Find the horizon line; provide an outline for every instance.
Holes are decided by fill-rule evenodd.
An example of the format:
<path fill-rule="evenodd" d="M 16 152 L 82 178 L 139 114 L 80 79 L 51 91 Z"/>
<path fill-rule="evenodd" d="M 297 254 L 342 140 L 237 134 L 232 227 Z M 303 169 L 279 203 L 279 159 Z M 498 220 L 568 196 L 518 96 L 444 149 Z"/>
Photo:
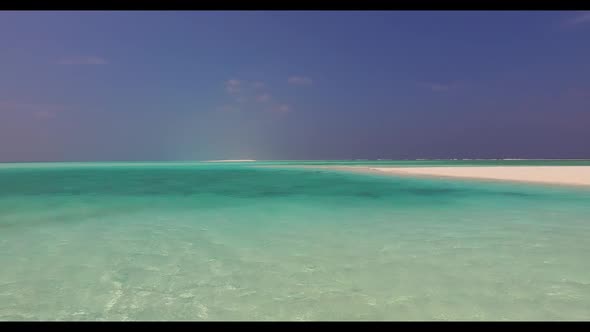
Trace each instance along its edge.
<path fill-rule="evenodd" d="M 238 159 L 216 160 L 109 160 L 77 161 L 0 161 L 0 164 L 51 163 L 217 163 L 230 162 L 234 163 L 239 162 L 264 162 L 283 161 L 287 162 L 294 161 L 303 161 L 301 162 L 310 161 L 553 161 L 590 161 L 590 157 L 585 158 L 413 158 L 391 159 L 385 159 L 381 158 L 375 159 L 366 159 L 362 158 L 350 159 L 258 159 Z"/>

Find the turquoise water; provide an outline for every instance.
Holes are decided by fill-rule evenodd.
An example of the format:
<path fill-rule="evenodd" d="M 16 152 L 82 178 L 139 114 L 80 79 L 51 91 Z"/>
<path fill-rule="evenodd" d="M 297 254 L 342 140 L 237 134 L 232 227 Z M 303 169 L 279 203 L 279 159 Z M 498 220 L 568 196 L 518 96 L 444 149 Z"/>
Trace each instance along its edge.
<path fill-rule="evenodd" d="M 301 164 L 368 164 L 372 162 L 313 162 L 269 162 L 229 164 L 187 163 L 122 163 L 2 164 L 0 172 L 0 320 L 587 320 L 590 316 L 590 189 L 521 184 L 415 178 L 309 169 L 256 167 Z M 387 164 L 412 166 L 446 162 L 406 162 L 382 161 Z M 568 165 L 585 161 L 560 161 Z"/>

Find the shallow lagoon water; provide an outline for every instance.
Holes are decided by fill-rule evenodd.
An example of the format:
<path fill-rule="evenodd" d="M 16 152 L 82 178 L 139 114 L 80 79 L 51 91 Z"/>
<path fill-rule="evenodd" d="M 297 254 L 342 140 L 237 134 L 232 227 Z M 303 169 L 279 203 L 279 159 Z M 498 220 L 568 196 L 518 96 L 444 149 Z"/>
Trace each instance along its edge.
<path fill-rule="evenodd" d="M 585 320 L 590 318 L 590 189 L 460 180 L 412 178 L 309 169 L 256 167 L 289 164 L 284 162 L 223 164 L 185 163 L 6 164 L 0 167 L 0 274 L 0 320 Z"/>

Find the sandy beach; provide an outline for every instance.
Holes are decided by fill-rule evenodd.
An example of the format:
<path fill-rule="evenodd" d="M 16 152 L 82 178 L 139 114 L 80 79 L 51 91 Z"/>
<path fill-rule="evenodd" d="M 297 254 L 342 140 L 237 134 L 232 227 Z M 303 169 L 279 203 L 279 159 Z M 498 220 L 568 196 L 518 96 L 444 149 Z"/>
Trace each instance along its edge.
<path fill-rule="evenodd" d="M 257 160 L 249 159 L 244 159 L 240 160 L 208 160 L 203 162 L 217 162 L 221 163 L 226 162 L 254 162 Z"/>
<path fill-rule="evenodd" d="M 400 175 L 425 176 L 467 178 L 493 180 L 532 182 L 553 184 L 572 185 L 590 186 L 590 166 L 493 166 L 487 167 L 483 166 L 481 167 L 409 167 L 405 168 L 397 167 L 358 167 L 356 168 L 372 171 L 382 172 Z"/>

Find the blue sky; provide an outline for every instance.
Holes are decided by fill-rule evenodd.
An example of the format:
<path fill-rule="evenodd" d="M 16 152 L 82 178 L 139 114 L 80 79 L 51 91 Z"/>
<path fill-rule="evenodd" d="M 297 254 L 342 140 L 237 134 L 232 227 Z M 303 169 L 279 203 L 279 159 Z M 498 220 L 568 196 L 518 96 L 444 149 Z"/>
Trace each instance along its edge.
<path fill-rule="evenodd" d="M 573 11 L 497 12 L 486 11 L 280 12 L 70 12 L 0 12 L 0 161 L 123 160 L 188 160 L 249 158 L 260 159 L 440 158 L 590 158 L 590 13 Z"/>

